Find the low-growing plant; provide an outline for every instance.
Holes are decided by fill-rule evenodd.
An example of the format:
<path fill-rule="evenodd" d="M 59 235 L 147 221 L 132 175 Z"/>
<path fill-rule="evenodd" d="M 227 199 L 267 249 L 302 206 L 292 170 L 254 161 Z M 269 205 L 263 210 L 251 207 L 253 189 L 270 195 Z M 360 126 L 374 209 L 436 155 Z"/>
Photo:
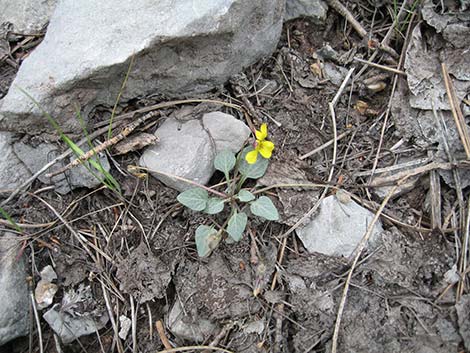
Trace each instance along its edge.
<path fill-rule="evenodd" d="M 204 186 L 190 188 L 177 196 L 177 200 L 185 206 L 195 211 L 200 211 L 210 215 L 220 214 L 226 205 L 231 209 L 228 217 L 218 230 L 216 225 L 199 225 L 195 234 L 195 239 L 198 255 L 202 257 L 208 256 L 221 241 L 224 234 L 228 234 L 227 242 L 237 242 L 241 240 L 247 226 L 249 216 L 253 215 L 267 220 L 274 221 L 279 219 L 278 211 L 269 197 L 263 195 L 258 197 L 256 192 L 252 192 L 243 186 L 247 179 L 257 179 L 263 176 L 267 169 L 274 145 L 271 141 L 266 140 L 267 134 L 267 125 L 263 124 L 260 130 L 255 132 L 256 140 L 253 146 L 244 148 L 237 156 L 231 150 L 224 150 L 215 156 L 214 167 L 224 174 L 225 182 L 221 184 L 226 186 L 224 193 Z"/>

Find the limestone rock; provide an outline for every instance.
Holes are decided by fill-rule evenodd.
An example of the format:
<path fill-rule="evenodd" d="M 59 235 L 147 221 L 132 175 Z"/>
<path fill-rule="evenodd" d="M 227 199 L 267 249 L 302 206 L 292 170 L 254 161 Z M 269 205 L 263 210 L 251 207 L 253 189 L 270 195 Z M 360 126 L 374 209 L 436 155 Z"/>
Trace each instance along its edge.
<path fill-rule="evenodd" d="M 244 123 L 230 115 L 219 112 L 204 114 L 201 120 L 196 119 L 180 122 L 173 118 L 169 118 L 156 130 L 155 135 L 159 142 L 155 145 L 146 149 L 140 160 L 140 165 L 154 171 L 153 175 L 168 186 L 178 190 L 183 191 L 194 186 L 183 181 L 172 178 L 171 176 L 176 176 L 191 180 L 201 184 L 207 184 L 215 170 L 213 165 L 216 154 L 224 149 L 229 149 L 235 153 L 239 151 L 250 134 L 250 130 Z M 156 173 L 161 172 L 168 175 Z"/>
<path fill-rule="evenodd" d="M 299 227 L 296 232 L 306 249 L 311 253 L 316 252 L 331 256 L 341 256 L 348 257 L 352 255 L 359 244 L 374 216 L 375 215 L 352 200 L 340 200 L 334 195 L 323 199 L 319 213 L 314 217 L 310 223 L 303 227 Z M 374 246 L 380 234 L 383 230 L 380 221 L 375 224 L 373 232 L 369 240 L 369 246 Z"/>
<path fill-rule="evenodd" d="M 286 21 L 300 17 L 307 17 L 316 22 L 323 22 L 326 18 L 328 7 L 324 1 L 320 0 L 286 0 L 286 11 L 284 20 Z"/>
<path fill-rule="evenodd" d="M 32 33 L 40 31 L 46 26 L 56 5 L 57 0 L 13 0 L 15 1 L 7 0 L 0 0 L 0 9 L 3 9 L 0 13 L 0 24 L 7 23 L 11 23 L 14 31 L 22 33 Z"/>
<path fill-rule="evenodd" d="M 8 132 L 0 132 L 0 189 L 15 189 L 18 187 L 31 176 L 30 172 L 20 160 L 13 151 L 12 142 L 13 141 L 12 134 Z"/>
<path fill-rule="evenodd" d="M 6 232 L 0 235 L 0 332 L 0 346 L 13 339 L 28 334 L 30 321 L 29 312 L 29 300 L 25 266 L 23 257 L 17 258 L 20 249 L 18 240 L 16 240 L 14 234 Z"/>
<path fill-rule="evenodd" d="M 0 128 L 34 134 L 50 129 L 47 120 L 33 102 L 17 88 L 20 87 L 37 100 L 40 106 L 54 117 L 64 131 L 80 131 L 79 121 L 74 117 L 77 104 L 82 107 L 84 117 L 97 104 L 113 105 L 133 56 L 135 60 L 122 96 L 122 100 L 158 93 L 168 97 L 190 95 L 207 91 L 223 83 L 230 77 L 264 56 L 271 54 L 276 47 L 281 31 L 285 0 L 163 0 L 159 1 L 149 0 L 98 1 L 90 0 L 63 0 L 58 2 L 43 42 L 25 59 L 11 88 L 0 104 Z"/>

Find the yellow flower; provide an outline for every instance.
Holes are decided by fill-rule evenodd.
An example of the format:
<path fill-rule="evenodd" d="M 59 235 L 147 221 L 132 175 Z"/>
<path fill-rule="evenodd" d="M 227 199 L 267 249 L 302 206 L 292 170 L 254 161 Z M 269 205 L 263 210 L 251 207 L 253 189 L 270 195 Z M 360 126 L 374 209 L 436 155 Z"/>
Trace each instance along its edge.
<path fill-rule="evenodd" d="M 256 163 L 258 155 L 259 153 L 263 157 L 267 159 L 271 157 L 274 147 L 274 143 L 266 140 L 267 135 L 268 133 L 267 128 L 267 124 L 263 123 L 259 131 L 257 129 L 255 132 L 256 140 L 255 149 L 247 153 L 245 158 L 248 163 L 252 164 Z"/>

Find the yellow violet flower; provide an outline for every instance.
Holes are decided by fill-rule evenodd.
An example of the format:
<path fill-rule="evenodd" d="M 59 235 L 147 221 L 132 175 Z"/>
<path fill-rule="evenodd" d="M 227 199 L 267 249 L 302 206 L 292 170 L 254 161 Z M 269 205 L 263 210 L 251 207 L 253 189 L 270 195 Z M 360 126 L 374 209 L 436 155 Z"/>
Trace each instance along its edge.
<path fill-rule="evenodd" d="M 245 158 L 248 163 L 252 164 L 256 163 L 259 153 L 266 159 L 270 158 L 275 147 L 273 142 L 266 140 L 268 133 L 267 126 L 266 122 L 261 125 L 259 132 L 257 129 L 255 132 L 256 140 L 255 149 L 247 153 Z"/>

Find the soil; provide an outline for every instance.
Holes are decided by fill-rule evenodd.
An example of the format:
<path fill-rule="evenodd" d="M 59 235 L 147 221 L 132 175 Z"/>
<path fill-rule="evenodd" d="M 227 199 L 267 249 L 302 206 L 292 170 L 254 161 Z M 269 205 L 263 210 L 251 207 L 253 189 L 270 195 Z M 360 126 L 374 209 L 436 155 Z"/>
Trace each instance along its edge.
<path fill-rule="evenodd" d="M 62 347 L 62 352 L 157 352 L 165 349 L 155 324 L 162 320 L 165 335 L 174 347 L 211 344 L 234 352 L 330 352 L 340 303 L 351 260 L 307 253 L 293 231 L 284 239 L 283 234 L 298 222 L 319 199 L 324 188 L 273 188 L 270 193 L 280 211 L 280 222 L 251 221 L 243 240 L 235 244 L 221 243 L 208 258 L 198 258 L 194 238 L 196 226 L 214 221 L 222 225 L 222 217 L 207 216 L 184 208 L 176 201 L 177 193 L 150 177 L 140 178 L 126 172 L 128 165 L 137 165 L 140 150 L 122 155 L 109 155 L 113 166 L 112 173 L 123 189 L 123 198 L 103 187 L 92 190 L 77 190 L 63 197 L 47 189 L 32 195 L 43 186 L 39 182 L 5 209 L 13 218 L 34 225 L 55 222 L 51 225 L 25 229 L 25 253 L 29 257 L 33 281 L 38 282 L 41 268 L 51 263 L 57 273 L 59 290 L 53 303 L 60 303 L 65 293 L 81 285 L 90 286 L 98 307 L 110 306 L 115 321 L 122 315 L 134 320 L 134 330 L 116 345 L 112 321 L 99 331 Z M 426 157 L 428 149 L 415 145 L 412 138 L 404 140 L 390 118 L 384 127 L 384 115 L 392 93 L 393 73 L 370 67 L 343 91 L 335 108 L 337 133 L 349 132 L 338 143 L 333 177 L 329 180 L 333 153 L 332 145 L 306 158 L 301 157 L 333 139 L 334 128 L 328 107 L 349 69 L 355 67 L 357 73 L 363 66 L 351 57 L 368 58 L 373 49 L 331 8 L 326 23 L 316 24 L 304 18 L 286 22 L 276 53 L 247 69 L 225 86 L 201 97 L 247 105 L 236 92 L 242 92 L 255 111 L 250 118 L 255 126 L 268 122 L 269 136 L 276 146 L 267 174 L 254 187 L 294 183 L 321 183 L 339 187 L 355 195 L 375 213 L 382 200 L 368 184 L 379 146 L 377 169 L 389 167 L 401 161 Z M 469 349 L 470 305 L 467 274 L 463 282 L 467 286 L 458 302 L 457 286 L 446 281 L 454 265 L 459 263 L 461 246 L 456 191 L 441 181 L 443 226 L 432 228 L 429 175 L 421 173 L 407 192 L 398 194 L 387 203 L 382 220 L 385 230 L 380 247 L 370 252 L 364 252 L 352 276 L 338 336 L 338 352 L 463 352 Z M 378 7 L 374 18 L 374 7 L 366 1 L 349 1 L 348 8 L 368 31 L 374 22 L 375 36 L 380 41 L 393 21 L 385 6 Z M 246 116 L 234 109 L 208 104 L 188 104 L 183 107 L 171 107 L 159 111 L 159 120 L 169 116 L 199 115 L 215 109 L 225 111 L 245 121 Z M 30 344 L 28 338 L 18 339 L 2 349 L 6 352 L 39 352 L 39 338 L 33 319 Z M 42 338 L 45 352 L 58 352 L 52 329 L 41 319 Z M 11 82 L 15 71 L 3 62 L 0 78 L 0 98 Z M 162 97 L 148 97 L 119 107 L 123 111 L 161 102 Z M 110 107 L 99 107 L 89 122 L 91 129 L 109 116 Z M 396 52 L 402 53 L 405 30 L 388 43 Z M 380 62 L 387 66 L 397 60 L 384 53 L 379 53 Z M 75 232 L 58 220 L 50 207 L 56 210 Z M 138 132 L 152 132 L 157 124 L 149 124 Z M 86 315 L 94 310 L 79 308 L 77 316 Z M 366 88 L 375 80 L 383 90 Z M 214 185 L 223 179 L 217 173 L 210 182 Z M 322 74 L 318 75 L 318 66 L 324 64 Z M 465 201 L 469 190 L 462 190 Z M 410 25 L 418 24 L 419 16 Z"/>

